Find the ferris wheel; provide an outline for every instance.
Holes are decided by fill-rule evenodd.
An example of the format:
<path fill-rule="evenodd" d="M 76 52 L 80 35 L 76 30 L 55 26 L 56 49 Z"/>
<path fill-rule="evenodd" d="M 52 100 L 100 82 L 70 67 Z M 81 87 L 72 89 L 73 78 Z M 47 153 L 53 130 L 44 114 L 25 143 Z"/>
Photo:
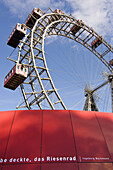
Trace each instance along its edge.
<path fill-rule="evenodd" d="M 112 46 L 105 41 L 102 36 L 98 35 L 93 29 L 89 27 L 81 20 L 75 19 L 72 15 L 68 15 L 64 14 L 61 10 L 57 9 L 53 11 L 49 8 L 47 12 L 43 13 L 40 9 L 34 8 L 32 12 L 28 17 L 25 24 L 17 24 L 13 32 L 10 36 L 8 40 L 8 44 L 18 50 L 17 58 L 13 56 L 15 49 L 12 53 L 8 58 L 11 61 L 15 63 L 15 65 L 5 78 L 4 86 L 13 90 L 20 86 L 23 98 L 23 101 L 16 108 L 39 109 L 74 109 L 69 106 L 67 107 L 65 104 L 63 96 L 68 92 L 66 85 L 70 83 L 69 89 L 73 91 L 73 86 L 81 87 L 80 83 L 84 78 L 84 72 L 87 77 L 86 68 L 84 70 L 83 68 L 86 64 L 88 69 L 91 69 L 87 72 L 91 75 L 92 71 L 92 79 L 95 83 L 94 87 L 89 83 L 87 78 L 85 80 L 86 84 L 81 84 L 85 87 L 81 88 L 85 98 L 84 103 L 81 109 L 92 111 L 100 111 L 96 103 L 95 95 L 97 91 L 99 91 L 108 85 L 110 86 L 110 91 L 109 91 L 112 108 L 113 112 L 113 100 L 112 102 L 113 94 L 113 63 L 112 56 L 113 50 Z M 72 95 L 75 94 L 75 104 L 77 103 L 81 92 L 80 90 L 75 91 L 70 94 L 70 98 L 66 99 L 67 103 L 71 102 L 73 106 L 73 100 Z M 101 72 L 100 69 L 104 69 L 105 80 L 100 81 L 100 76 L 94 76 L 95 72 Z M 60 93 L 57 87 L 59 83 L 62 87 Z M 74 76 L 75 82 L 74 84 L 70 78 Z M 58 77 L 54 78 L 56 73 L 58 73 Z M 66 82 L 64 85 L 63 81 L 66 77 Z M 73 71 L 76 67 L 76 71 L 73 75 Z M 97 78 L 99 82 L 96 85 Z M 63 50 L 62 54 L 58 54 Z M 68 58 L 65 58 L 67 54 Z M 94 61 L 89 61 L 93 59 L 93 57 Z M 105 92 L 105 98 L 107 95 Z M 60 75 L 62 77 L 59 79 Z M 60 58 L 63 57 L 63 60 Z"/>

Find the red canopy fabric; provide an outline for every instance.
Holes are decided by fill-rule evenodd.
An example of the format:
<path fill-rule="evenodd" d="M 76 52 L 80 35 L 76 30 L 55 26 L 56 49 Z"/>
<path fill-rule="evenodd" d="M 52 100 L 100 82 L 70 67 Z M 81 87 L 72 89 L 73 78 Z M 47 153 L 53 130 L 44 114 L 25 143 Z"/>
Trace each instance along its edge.
<path fill-rule="evenodd" d="M 21 170 L 36 170 L 34 169 L 41 170 L 81 170 L 100 169 L 104 170 L 109 169 L 113 169 L 112 163 L 113 163 L 113 113 L 91 112 L 86 111 L 58 110 L 23 110 L 25 111 L 19 110 L 21 111 L 6 111 L 0 112 L 0 170 L 14 170 L 12 169 Z"/>

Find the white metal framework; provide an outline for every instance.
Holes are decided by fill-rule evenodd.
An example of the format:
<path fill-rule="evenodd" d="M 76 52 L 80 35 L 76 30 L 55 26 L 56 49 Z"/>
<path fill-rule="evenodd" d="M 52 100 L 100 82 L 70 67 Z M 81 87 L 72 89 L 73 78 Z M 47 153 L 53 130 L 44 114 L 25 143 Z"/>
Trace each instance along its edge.
<path fill-rule="evenodd" d="M 32 109 L 33 106 L 37 106 L 37 108 L 42 109 L 44 109 L 44 102 L 48 103 L 48 109 L 56 109 L 58 108 L 63 109 L 67 109 L 64 103 L 58 93 L 56 88 L 55 87 L 49 72 L 46 61 L 46 53 L 44 48 L 45 38 L 45 37 L 53 35 L 63 36 L 78 42 L 89 50 L 104 63 L 106 67 L 110 70 L 112 76 L 113 72 L 113 67 L 109 64 L 109 60 L 106 56 L 110 53 L 112 54 L 113 53 L 113 49 L 111 45 L 109 45 L 102 37 L 101 42 L 103 47 L 101 52 L 96 48 L 92 48 L 91 43 L 95 38 L 100 38 L 100 35 L 99 35 L 91 28 L 82 22 L 79 23 L 79 28 L 80 28 L 74 35 L 71 30 L 73 26 L 78 26 L 78 20 L 76 20 L 73 16 L 69 16 L 62 13 L 59 15 L 60 14 L 53 12 L 50 8 L 47 13 L 43 13 L 41 17 L 37 19 L 35 18 L 36 22 L 32 28 L 27 27 L 28 31 L 28 33 L 23 40 L 24 41 L 20 41 L 19 48 L 18 56 L 18 63 L 21 63 L 28 67 L 28 76 L 26 80 L 20 85 L 24 100 L 17 108 L 23 108 Z M 16 63 L 17 61 L 17 60 L 15 60 L 10 57 L 8 57 L 8 59 Z M 98 110 L 97 107 L 96 110 Z M 93 91 L 92 94 L 93 96 Z M 87 100 L 88 102 L 88 97 Z"/>

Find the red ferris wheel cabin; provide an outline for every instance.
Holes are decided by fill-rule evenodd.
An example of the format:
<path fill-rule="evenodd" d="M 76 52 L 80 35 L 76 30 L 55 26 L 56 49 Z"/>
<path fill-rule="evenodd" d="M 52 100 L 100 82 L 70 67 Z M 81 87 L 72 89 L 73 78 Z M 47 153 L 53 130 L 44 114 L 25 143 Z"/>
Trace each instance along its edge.
<path fill-rule="evenodd" d="M 7 45 L 11 46 L 15 48 L 16 48 L 19 43 L 20 39 L 21 41 L 25 35 L 27 30 L 25 26 L 23 24 L 17 23 L 14 29 L 10 35 L 7 42 Z"/>
<path fill-rule="evenodd" d="M 55 15 L 55 14 L 51 16 L 50 21 L 49 19 L 49 24 L 52 22 L 56 21 L 60 19 L 62 14 L 65 14 L 59 9 L 57 9 L 53 12 L 60 15 Z M 54 26 L 54 27 L 58 25 L 58 23 L 56 23 L 52 25 Z"/>
<path fill-rule="evenodd" d="M 12 90 L 15 90 L 22 82 L 23 84 L 23 81 L 27 78 L 28 68 L 27 68 L 21 64 L 16 64 L 10 71 L 6 76 L 4 82 L 4 87 L 8 88 Z"/>
<path fill-rule="evenodd" d="M 35 8 L 34 8 L 31 14 L 32 15 L 29 15 L 26 21 L 26 26 L 31 27 L 29 28 L 33 28 L 34 25 L 36 21 L 36 19 L 39 19 L 42 15 L 42 11 L 38 8 L 39 9 Z"/>
<path fill-rule="evenodd" d="M 98 47 L 102 42 L 102 38 L 103 40 L 102 36 L 98 36 L 100 37 L 95 39 L 91 42 L 91 46 L 93 50 L 94 49 Z"/>
<path fill-rule="evenodd" d="M 80 27 L 84 25 L 82 24 L 84 24 L 82 20 L 77 20 L 76 25 L 74 25 L 71 29 L 71 31 L 73 34 L 74 35 L 82 28 Z"/>
<path fill-rule="evenodd" d="M 112 58 L 109 62 L 109 65 L 113 66 L 113 60 Z"/>
<path fill-rule="evenodd" d="M 54 12 L 59 14 L 63 14 L 63 13 L 60 9 L 56 9 Z"/>

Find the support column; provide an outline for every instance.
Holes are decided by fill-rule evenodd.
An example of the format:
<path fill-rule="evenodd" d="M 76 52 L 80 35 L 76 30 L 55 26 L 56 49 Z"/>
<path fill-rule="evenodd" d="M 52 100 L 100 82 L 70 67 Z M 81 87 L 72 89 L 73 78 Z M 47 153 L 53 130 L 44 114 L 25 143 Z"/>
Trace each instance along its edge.
<path fill-rule="evenodd" d="M 111 84 L 111 98 L 112 110 L 112 114 L 113 112 L 113 75 L 110 75 L 109 77 Z"/>
<path fill-rule="evenodd" d="M 98 109 L 95 102 L 93 95 L 94 94 L 87 93 L 86 96 L 86 101 L 84 107 L 83 111 L 84 110 L 91 111 L 98 111 Z"/>
<path fill-rule="evenodd" d="M 108 79 L 111 84 L 111 98 L 112 110 L 112 114 L 113 112 L 113 74 L 111 75 L 109 75 Z"/>

